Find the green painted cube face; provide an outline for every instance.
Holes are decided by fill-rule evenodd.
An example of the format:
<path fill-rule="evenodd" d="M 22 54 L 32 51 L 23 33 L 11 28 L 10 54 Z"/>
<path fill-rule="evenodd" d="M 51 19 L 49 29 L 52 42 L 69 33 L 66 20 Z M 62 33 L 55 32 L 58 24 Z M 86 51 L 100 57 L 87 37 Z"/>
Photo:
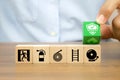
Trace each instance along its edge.
<path fill-rule="evenodd" d="M 98 44 L 100 41 L 101 32 L 100 31 L 100 24 L 99 24 L 96 22 L 84 22 L 83 25 L 83 44 Z"/>
<path fill-rule="evenodd" d="M 100 32 L 100 24 L 99 24 L 95 22 L 84 22 L 83 24 L 84 36 L 100 36 L 101 35 Z"/>

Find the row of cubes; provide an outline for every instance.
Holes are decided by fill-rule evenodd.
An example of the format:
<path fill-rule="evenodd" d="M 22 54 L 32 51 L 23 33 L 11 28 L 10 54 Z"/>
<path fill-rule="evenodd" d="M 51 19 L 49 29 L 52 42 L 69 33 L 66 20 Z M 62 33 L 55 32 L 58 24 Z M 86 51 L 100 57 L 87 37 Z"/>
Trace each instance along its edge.
<path fill-rule="evenodd" d="M 62 45 L 58 44 L 56 45 L 16 45 L 16 63 L 100 63 L 101 61 L 101 46 L 99 45 L 87 45 L 75 44 L 69 45 L 71 44 L 67 45 Z"/>

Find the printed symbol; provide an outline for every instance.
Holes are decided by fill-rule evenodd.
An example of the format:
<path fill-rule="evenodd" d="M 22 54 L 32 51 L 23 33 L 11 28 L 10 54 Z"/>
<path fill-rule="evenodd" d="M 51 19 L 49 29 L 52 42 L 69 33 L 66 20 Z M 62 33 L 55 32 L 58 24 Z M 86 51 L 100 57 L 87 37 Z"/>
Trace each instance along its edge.
<path fill-rule="evenodd" d="M 46 54 L 45 50 L 41 49 L 42 50 L 37 50 L 38 53 L 39 51 L 39 60 L 40 62 L 44 62 L 44 58 Z"/>
<path fill-rule="evenodd" d="M 87 43 L 98 43 L 99 42 L 95 37 L 91 37 L 91 38 L 87 40 Z"/>
<path fill-rule="evenodd" d="M 72 62 L 75 61 L 79 62 L 79 49 L 75 50 L 72 49 Z"/>
<path fill-rule="evenodd" d="M 21 49 L 19 50 L 18 51 L 18 61 L 21 62 L 28 61 L 29 63 L 30 59 L 30 50 L 28 49 Z"/>
<path fill-rule="evenodd" d="M 93 35 L 98 31 L 98 27 L 99 27 L 97 24 L 93 23 L 86 25 L 86 27 L 88 31 L 91 35 Z"/>
<path fill-rule="evenodd" d="M 98 55 L 97 57 L 97 52 L 95 50 L 91 49 L 89 50 L 88 50 L 86 55 L 90 62 L 91 61 L 96 61 L 99 57 Z"/>
<path fill-rule="evenodd" d="M 60 50 L 53 55 L 53 59 L 57 62 L 61 61 L 62 59 L 62 53 L 61 55 L 62 50 Z"/>

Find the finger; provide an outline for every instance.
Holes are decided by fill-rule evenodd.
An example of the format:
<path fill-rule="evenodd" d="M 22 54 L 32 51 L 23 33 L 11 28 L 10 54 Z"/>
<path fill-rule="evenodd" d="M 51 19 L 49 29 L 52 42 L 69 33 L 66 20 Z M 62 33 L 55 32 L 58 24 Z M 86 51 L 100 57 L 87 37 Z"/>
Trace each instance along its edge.
<path fill-rule="evenodd" d="M 120 15 L 120 9 L 117 9 L 117 10 Z"/>
<path fill-rule="evenodd" d="M 117 8 L 118 9 L 120 9 L 120 3 Z"/>
<path fill-rule="evenodd" d="M 113 37 L 112 30 L 110 25 L 101 25 L 101 35 L 102 39 L 106 39 L 111 38 Z"/>
<path fill-rule="evenodd" d="M 117 8 L 118 13 L 120 13 L 120 3 L 119 6 Z"/>
<path fill-rule="evenodd" d="M 101 8 L 98 14 L 97 18 L 97 22 L 101 24 L 105 24 L 106 22 L 109 18 L 113 12 L 118 6 L 120 2 L 120 0 L 106 0 L 102 7 Z"/>
<path fill-rule="evenodd" d="M 120 12 L 119 15 L 114 18 L 112 22 L 113 35 L 114 37 L 115 38 L 119 40 L 120 40 Z"/>

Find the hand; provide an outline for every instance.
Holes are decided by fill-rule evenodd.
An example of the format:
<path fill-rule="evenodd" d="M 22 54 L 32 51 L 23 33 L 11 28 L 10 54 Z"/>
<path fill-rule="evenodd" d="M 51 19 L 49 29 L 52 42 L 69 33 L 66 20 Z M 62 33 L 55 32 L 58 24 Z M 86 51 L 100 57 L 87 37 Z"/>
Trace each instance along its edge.
<path fill-rule="evenodd" d="M 101 24 L 101 31 L 102 37 L 103 39 L 114 38 L 119 40 L 120 41 L 120 0 L 106 0 L 102 7 L 101 8 L 98 14 L 97 18 L 97 22 Z M 108 20 L 111 15 L 115 9 L 118 9 L 118 13 L 119 13 L 113 20 L 112 22 L 112 26 L 104 24 L 108 21 Z"/>

